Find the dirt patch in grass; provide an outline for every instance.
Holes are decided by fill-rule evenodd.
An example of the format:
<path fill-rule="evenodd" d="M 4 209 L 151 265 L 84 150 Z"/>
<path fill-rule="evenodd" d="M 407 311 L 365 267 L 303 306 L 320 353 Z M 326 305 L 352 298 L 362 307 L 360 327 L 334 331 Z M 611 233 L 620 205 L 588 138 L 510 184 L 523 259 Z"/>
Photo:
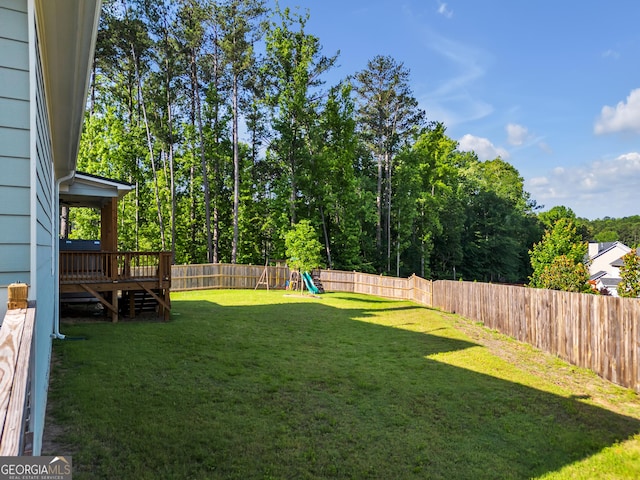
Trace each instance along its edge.
<path fill-rule="evenodd" d="M 74 455 L 70 450 L 70 446 L 60 441 L 60 440 L 65 432 L 65 428 L 61 425 L 57 424 L 49 411 L 51 408 L 48 405 L 42 444 L 42 455 Z"/>
<path fill-rule="evenodd" d="M 73 455 L 72 446 L 61 441 L 66 431 L 64 426 L 56 422 L 52 412 L 56 410 L 57 406 L 54 399 L 48 398 L 45 417 L 45 425 L 42 442 L 42 455 Z M 50 379 L 57 372 L 56 368 L 60 366 L 60 362 L 56 355 L 55 348 L 52 354 Z"/>

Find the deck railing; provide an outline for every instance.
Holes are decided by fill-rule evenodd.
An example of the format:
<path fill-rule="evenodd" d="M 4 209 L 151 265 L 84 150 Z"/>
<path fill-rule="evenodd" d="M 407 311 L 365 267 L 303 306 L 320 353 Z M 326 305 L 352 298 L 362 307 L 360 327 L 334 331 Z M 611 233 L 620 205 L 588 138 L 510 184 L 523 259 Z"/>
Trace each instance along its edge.
<path fill-rule="evenodd" d="M 32 446 L 28 437 L 28 407 L 30 388 L 31 353 L 36 310 L 33 304 L 28 308 L 8 310 L 4 318 L 0 331 L 0 426 L 1 430 L 0 451 L 0 456 L 14 456 L 30 454 Z"/>
<path fill-rule="evenodd" d="M 169 282 L 171 278 L 171 252 L 114 252 L 70 251 L 62 251 L 60 255 L 60 283 L 82 283 L 119 282 L 134 280 L 143 280 L 156 279 L 162 282 Z"/>

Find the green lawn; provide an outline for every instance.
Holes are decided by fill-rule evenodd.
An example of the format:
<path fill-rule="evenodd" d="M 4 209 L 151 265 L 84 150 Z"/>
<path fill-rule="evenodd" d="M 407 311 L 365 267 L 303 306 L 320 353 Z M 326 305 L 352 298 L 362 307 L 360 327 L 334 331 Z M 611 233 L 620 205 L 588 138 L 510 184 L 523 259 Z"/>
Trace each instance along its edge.
<path fill-rule="evenodd" d="M 64 427 L 54 454 L 73 454 L 74 479 L 290 479 L 535 478 L 640 478 L 640 402 L 635 394 L 457 317 L 408 303 L 350 294 L 324 294 L 320 299 L 288 296 L 282 291 L 206 291 L 173 294 L 172 321 L 165 323 L 146 321 L 63 324 L 62 331 L 69 336 L 87 339 L 55 342 L 50 396 L 52 421 Z"/>

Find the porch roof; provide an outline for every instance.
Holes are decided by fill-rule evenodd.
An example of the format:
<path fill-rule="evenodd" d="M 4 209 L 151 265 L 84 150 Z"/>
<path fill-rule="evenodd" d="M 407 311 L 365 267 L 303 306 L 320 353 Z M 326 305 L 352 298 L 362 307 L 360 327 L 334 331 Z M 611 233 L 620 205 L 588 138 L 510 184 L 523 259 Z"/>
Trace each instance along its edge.
<path fill-rule="evenodd" d="M 114 198 L 120 199 L 135 187 L 131 184 L 124 182 L 95 175 L 79 172 L 77 171 L 71 184 L 64 184 L 60 186 L 60 204 L 75 207 L 87 207 L 100 209 Z"/>

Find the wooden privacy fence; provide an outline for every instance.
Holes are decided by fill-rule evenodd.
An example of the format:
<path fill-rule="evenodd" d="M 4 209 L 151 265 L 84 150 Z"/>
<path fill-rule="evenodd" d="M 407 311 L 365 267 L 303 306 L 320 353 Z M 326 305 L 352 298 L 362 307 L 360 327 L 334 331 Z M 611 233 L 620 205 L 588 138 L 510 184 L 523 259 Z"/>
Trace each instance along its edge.
<path fill-rule="evenodd" d="M 255 289 L 265 270 L 265 266 L 215 263 L 217 264 L 172 265 L 172 291 L 196 290 L 201 289 Z M 267 266 L 269 288 L 280 288 L 284 289 L 289 278 L 289 269 L 284 266 Z M 267 284 L 262 284 L 261 288 L 266 288 Z"/>
<path fill-rule="evenodd" d="M 486 326 L 559 357 L 573 364 L 590 369 L 607 380 L 640 392 L 640 300 L 493 284 L 447 281 L 438 281 L 433 284 L 434 306 L 482 323 Z"/>
<path fill-rule="evenodd" d="M 486 283 L 450 281 L 431 281 L 415 276 L 406 279 L 344 271 L 320 270 L 320 279 L 326 291 L 351 292 L 412 301 L 427 306 L 458 314 L 557 356 L 573 364 L 590 369 L 607 380 L 640 392 L 640 300 L 574 293 Z M 173 266 L 172 273 L 173 281 L 172 290 L 223 288 L 255 288 L 265 271 L 265 266 L 211 264 L 207 265 Z M 268 267 L 270 288 L 284 288 L 289 276 L 288 267 Z"/>
<path fill-rule="evenodd" d="M 172 266 L 172 291 L 196 290 L 201 289 L 241 289 L 266 288 L 267 283 L 271 289 L 285 289 L 290 272 L 287 266 L 268 266 L 265 274 L 265 266 L 230 264 L 217 264 L 177 265 Z M 432 282 L 416 276 L 406 279 L 354 272 L 331 270 L 320 270 L 320 278 L 323 288 L 327 291 L 353 292 L 398 299 L 412 300 L 428 306 L 432 306 Z"/>
<path fill-rule="evenodd" d="M 397 299 L 409 300 L 432 307 L 432 288 L 433 282 L 413 275 L 408 279 L 361 273 L 331 270 L 320 270 L 320 277 L 325 291 L 340 291 L 366 294 Z"/>

